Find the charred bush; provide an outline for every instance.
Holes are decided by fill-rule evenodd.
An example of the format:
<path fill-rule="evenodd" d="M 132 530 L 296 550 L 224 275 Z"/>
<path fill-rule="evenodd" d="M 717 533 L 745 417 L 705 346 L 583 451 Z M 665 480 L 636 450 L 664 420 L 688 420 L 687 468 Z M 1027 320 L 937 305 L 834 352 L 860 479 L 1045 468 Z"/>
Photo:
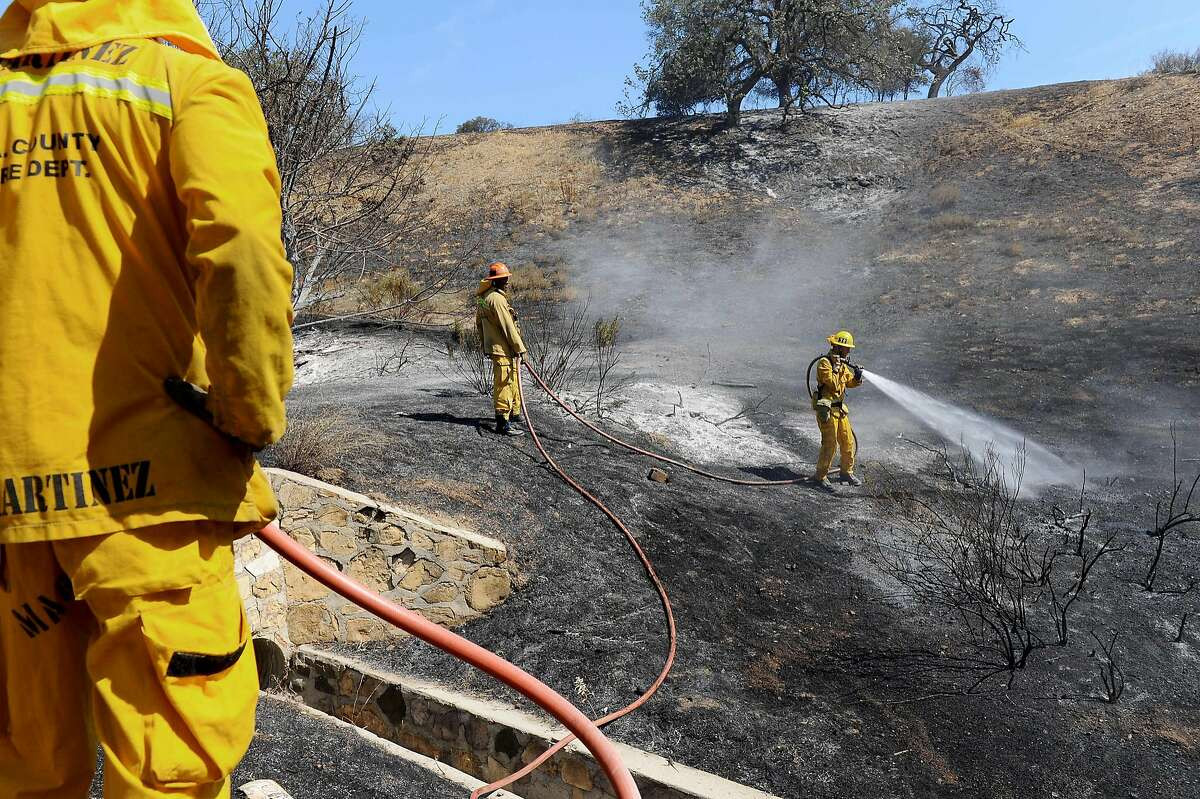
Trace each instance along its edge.
<path fill-rule="evenodd" d="M 1091 634 L 1098 647 L 1096 655 L 1099 661 L 1099 669 L 1098 678 L 1103 689 L 1102 700 L 1110 704 L 1115 704 L 1120 698 L 1125 688 L 1125 676 L 1115 656 L 1115 647 L 1120 632 L 1114 631 L 1105 643 L 1093 630 Z"/>
<path fill-rule="evenodd" d="M 1023 458 L 1006 475 L 994 453 L 989 453 L 978 463 L 968 455 L 951 469 L 951 483 L 937 485 L 921 493 L 886 490 L 895 543 L 878 547 L 877 564 L 900 585 L 907 597 L 953 625 L 957 631 L 951 642 L 935 653 L 915 646 L 908 652 L 889 653 L 886 657 L 898 664 L 906 661 L 920 673 L 941 675 L 964 681 L 967 694 L 994 677 L 1006 677 L 1008 688 L 1029 663 L 1032 655 L 1052 642 L 1064 646 L 1070 639 L 1072 615 L 1099 561 L 1122 549 L 1112 536 L 1095 545 L 1087 537 L 1092 514 L 1082 510 L 1084 494 L 1080 494 L 1080 513 L 1068 517 L 1056 509 L 1051 522 L 1022 506 L 1019 500 Z M 1058 533 L 1065 534 L 1060 548 Z"/>
<path fill-rule="evenodd" d="M 485 396 L 490 395 L 493 390 L 490 361 L 484 356 L 480 339 L 474 325 L 455 320 L 446 342 L 446 351 L 451 377 L 457 383 L 473 393 Z"/>
<path fill-rule="evenodd" d="M 579 303 L 546 301 L 529 303 L 530 310 L 520 320 L 522 336 L 528 349 L 527 359 L 554 393 L 579 391 L 583 398 L 574 402 L 577 409 L 602 415 L 609 398 L 628 382 L 628 378 L 616 378 L 615 370 L 622 354 L 619 349 L 620 318 L 591 317 L 586 301 Z M 491 363 L 482 356 L 481 344 L 475 327 L 460 320 L 454 323 L 447 341 L 447 355 L 450 365 L 450 376 L 470 391 L 484 395 L 492 393 Z"/>
<path fill-rule="evenodd" d="M 583 380 L 588 370 L 588 358 L 591 348 L 593 329 L 586 302 L 574 304 L 544 302 L 534 304 L 521 325 L 531 363 L 539 372 L 551 389 L 557 392 L 573 388 Z"/>
<path fill-rule="evenodd" d="M 1172 480 L 1170 490 L 1164 492 L 1155 502 L 1153 527 L 1145 532 L 1154 542 L 1154 549 L 1141 585 L 1147 592 L 1182 595 L 1188 594 L 1197 587 L 1196 577 L 1188 576 L 1184 585 L 1167 589 L 1157 587 L 1168 539 L 1179 535 L 1189 526 L 1200 527 L 1200 512 L 1192 505 L 1196 490 L 1200 482 L 1200 470 L 1189 483 L 1179 475 L 1179 458 L 1176 431 L 1172 425 Z"/>
<path fill-rule="evenodd" d="M 1009 686 L 1035 650 L 1045 647 L 1045 639 L 1032 623 L 1031 614 L 1051 580 L 1055 555 L 1051 545 L 1037 543 L 1018 513 L 1018 491 L 1002 471 L 994 454 L 989 454 L 981 466 L 965 458 L 956 486 L 937 489 L 931 497 L 908 494 L 890 495 L 896 528 L 906 540 L 896 544 L 892 552 L 881 551 L 880 565 L 917 602 L 957 621 L 963 636 L 963 655 L 944 658 L 947 670 L 977 675 L 968 692 L 996 675 L 1007 674 Z"/>

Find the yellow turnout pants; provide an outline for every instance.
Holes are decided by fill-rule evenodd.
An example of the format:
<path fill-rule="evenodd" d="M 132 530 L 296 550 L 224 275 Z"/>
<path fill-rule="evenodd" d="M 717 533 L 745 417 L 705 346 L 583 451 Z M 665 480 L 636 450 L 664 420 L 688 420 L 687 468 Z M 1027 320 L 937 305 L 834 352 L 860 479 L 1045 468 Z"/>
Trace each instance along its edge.
<path fill-rule="evenodd" d="M 521 410 L 520 394 L 518 384 L 518 372 L 516 366 L 515 359 L 501 356 L 492 356 L 493 379 L 494 389 L 494 405 L 496 414 L 506 419 L 520 414 Z"/>
<path fill-rule="evenodd" d="M 818 418 L 817 422 L 821 433 L 821 445 L 814 476 L 817 481 L 827 478 L 836 451 L 840 448 L 840 474 L 845 475 L 852 475 L 854 471 L 856 450 L 855 439 L 848 414 L 840 414 L 835 410 L 827 422 L 823 422 Z"/>
<path fill-rule="evenodd" d="M 232 539 L 238 528 L 208 523 L 182 523 L 65 541 L 0 546 L 0 793 L 4 799 L 86 799 L 94 768 L 97 741 L 104 752 L 106 799 L 229 798 L 229 774 L 244 754 L 253 736 L 258 680 L 248 627 L 233 572 Z"/>

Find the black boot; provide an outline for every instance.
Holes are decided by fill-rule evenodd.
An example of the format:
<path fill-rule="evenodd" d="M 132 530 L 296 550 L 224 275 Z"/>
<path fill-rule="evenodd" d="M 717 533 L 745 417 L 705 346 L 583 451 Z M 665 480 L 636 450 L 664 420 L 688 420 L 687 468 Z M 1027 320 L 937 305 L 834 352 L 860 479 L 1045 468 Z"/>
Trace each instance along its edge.
<path fill-rule="evenodd" d="M 497 434 L 508 436 L 519 436 L 523 435 L 523 431 L 518 428 L 512 427 L 509 420 L 500 414 L 496 414 L 496 425 L 495 430 Z"/>

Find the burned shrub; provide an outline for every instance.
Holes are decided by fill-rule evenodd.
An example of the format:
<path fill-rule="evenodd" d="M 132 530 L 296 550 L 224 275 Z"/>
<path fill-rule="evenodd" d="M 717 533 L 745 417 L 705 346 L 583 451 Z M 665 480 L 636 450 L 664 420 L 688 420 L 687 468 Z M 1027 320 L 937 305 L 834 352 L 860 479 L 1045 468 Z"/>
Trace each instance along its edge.
<path fill-rule="evenodd" d="M 1164 50 L 1154 54 L 1152 58 L 1152 67 L 1144 74 L 1160 75 L 1200 73 L 1200 47 L 1193 52 Z"/>
<path fill-rule="evenodd" d="M 478 333 L 474 324 L 455 319 L 446 342 L 446 352 L 451 372 L 450 377 L 470 392 L 486 396 L 491 394 L 493 389 L 490 361 L 484 357 Z"/>
<path fill-rule="evenodd" d="M 892 490 L 886 493 L 897 543 L 878 547 L 877 564 L 902 587 L 906 596 L 955 626 L 958 634 L 952 645 L 934 653 L 919 649 L 887 655 L 894 662 L 906 661 L 917 671 L 966 681 L 965 692 L 971 693 L 993 677 L 1006 676 L 1009 688 L 1034 654 L 1052 642 L 1063 646 L 1070 640 L 1071 615 L 1099 561 L 1122 549 L 1112 536 L 1089 548 L 1087 530 L 1092 515 L 1082 510 L 1069 518 L 1058 512 L 1050 524 L 1028 512 L 1018 503 L 1024 462 L 1022 456 L 1007 475 L 991 451 L 978 463 L 968 455 L 952 471 L 953 483 L 919 494 Z M 1058 532 L 1065 532 L 1063 544 L 1071 549 L 1061 549 L 1057 542 Z"/>
<path fill-rule="evenodd" d="M 1054 558 L 1052 548 L 1037 544 L 1017 513 L 1018 489 L 1011 487 L 993 454 L 980 466 L 965 458 L 959 485 L 938 490 L 929 498 L 906 494 L 890 496 L 897 529 L 909 539 L 889 553 L 881 550 L 880 565 L 914 600 L 958 622 L 965 648 L 962 655 L 945 658 L 946 670 L 977 676 L 969 691 L 996 675 L 1007 674 L 1010 686 L 1018 671 L 1024 669 L 1031 653 L 1046 645 L 1043 637 L 1031 623 L 1030 614 L 1050 580 Z"/>
<path fill-rule="evenodd" d="M 1156 587 L 1167 540 L 1183 532 L 1184 528 L 1191 526 L 1200 527 L 1200 511 L 1193 506 L 1195 492 L 1200 482 L 1200 470 L 1189 484 L 1179 474 L 1178 438 L 1173 424 L 1171 429 L 1172 445 L 1172 476 L 1171 489 L 1158 498 L 1155 503 L 1153 527 L 1145 532 L 1154 542 L 1154 550 L 1141 585 L 1148 592 L 1183 595 L 1196 589 L 1197 579 L 1188 575 L 1186 584 L 1180 587 L 1165 589 Z"/>
<path fill-rule="evenodd" d="M 1091 634 L 1099 649 L 1095 654 L 1099 661 L 1098 678 L 1103 689 L 1102 700 L 1110 704 L 1115 704 L 1120 698 L 1125 688 L 1125 678 L 1124 673 L 1115 657 L 1115 646 L 1120 633 L 1115 630 L 1105 643 L 1093 630 Z"/>

